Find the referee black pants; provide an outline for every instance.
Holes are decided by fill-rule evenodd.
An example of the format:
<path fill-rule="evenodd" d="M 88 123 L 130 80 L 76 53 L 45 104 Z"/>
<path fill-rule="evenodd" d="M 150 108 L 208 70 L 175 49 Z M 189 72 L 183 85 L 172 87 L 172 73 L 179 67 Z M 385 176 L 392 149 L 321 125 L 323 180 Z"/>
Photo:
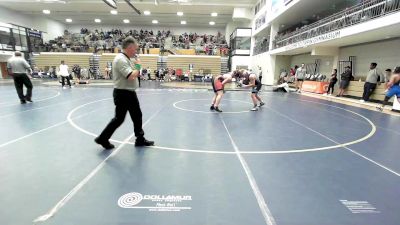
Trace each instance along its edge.
<path fill-rule="evenodd" d="M 31 99 L 33 86 L 27 74 L 22 74 L 14 73 L 13 75 L 14 83 L 18 96 L 21 101 L 25 101 L 27 99 Z M 23 89 L 24 84 L 27 89 L 26 97 L 24 94 Z"/>
<path fill-rule="evenodd" d="M 114 89 L 113 94 L 114 101 L 115 107 L 115 115 L 113 119 L 109 123 L 99 136 L 99 139 L 104 140 L 109 140 L 115 131 L 124 121 L 127 112 L 129 112 L 132 122 L 133 122 L 135 135 L 139 139 L 144 138 L 144 132 L 142 128 L 142 114 L 136 92 L 135 91 L 131 91 L 119 89 Z"/>

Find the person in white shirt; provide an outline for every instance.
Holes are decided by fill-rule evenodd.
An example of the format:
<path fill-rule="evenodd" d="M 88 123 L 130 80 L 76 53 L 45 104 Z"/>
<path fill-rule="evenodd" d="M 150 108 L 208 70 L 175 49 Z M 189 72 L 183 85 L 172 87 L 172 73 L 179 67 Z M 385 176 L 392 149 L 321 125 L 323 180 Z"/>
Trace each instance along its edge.
<path fill-rule="evenodd" d="M 64 61 L 61 61 L 61 65 L 59 67 L 59 75 L 61 76 L 62 80 L 62 86 L 64 89 L 65 83 L 65 78 L 67 81 L 67 83 L 71 89 L 71 84 L 69 74 L 70 76 L 68 69 L 68 65 L 66 65 Z"/>
<path fill-rule="evenodd" d="M 106 65 L 105 70 L 105 75 L 104 79 L 110 79 L 110 76 L 109 76 L 111 69 L 108 65 Z"/>
<path fill-rule="evenodd" d="M 147 54 L 150 54 L 150 42 L 147 42 L 145 45 L 146 50 Z"/>

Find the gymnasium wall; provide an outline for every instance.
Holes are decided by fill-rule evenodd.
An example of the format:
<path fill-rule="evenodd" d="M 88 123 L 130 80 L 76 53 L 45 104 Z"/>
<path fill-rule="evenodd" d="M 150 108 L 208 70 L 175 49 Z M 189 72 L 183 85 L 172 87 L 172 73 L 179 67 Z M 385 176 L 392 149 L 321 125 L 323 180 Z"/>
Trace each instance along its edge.
<path fill-rule="evenodd" d="M 34 17 L 33 20 L 34 27 L 35 27 L 39 30 L 47 32 L 43 34 L 43 39 L 46 43 L 47 42 L 56 38 L 63 35 L 66 28 L 66 26 L 62 23 L 42 17 Z"/>
<path fill-rule="evenodd" d="M 400 56 L 396 47 L 400 45 L 400 38 L 385 40 L 376 42 L 360 44 L 356 45 L 343 47 L 339 48 L 338 56 L 339 60 L 349 60 L 350 55 L 356 57 L 354 66 L 356 78 L 360 77 L 364 80 L 369 70 L 369 66 L 372 61 L 378 63 L 378 67 L 383 71 L 388 68 L 392 69 L 397 66 L 400 66 Z M 268 76 L 265 81 L 265 84 L 272 84 L 282 68 L 288 69 L 296 65 L 300 66 L 303 62 L 307 64 L 314 63 L 316 59 L 321 59 L 320 73 L 326 75 L 330 75 L 333 69 L 338 67 L 338 65 L 333 65 L 334 61 L 334 56 L 319 56 L 321 55 L 314 56 L 310 53 L 288 56 L 289 60 L 285 57 L 277 55 L 276 60 L 267 52 L 252 57 L 253 67 L 260 64 L 263 68 L 263 74 Z M 274 74 L 270 74 L 270 71 L 274 71 Z"/>
<path fill-rule="evenodd" d="M 354 68 L 356 77 L 365 77 L 369 70 L 369 66 L 372 61 L 378 63 L 378 67 L 383 71 L 388 68 L 392 69 L 396 66 L 400 66 L 400 55 L 398 49 L 400 45 L 400 38 L 396 39 L 376 42 L 372 43 L 362 44 L 346 47 L 340 48 L 340 60 L 348 60 L 349 56 L 356 56 L 356 60 Z"/>
<path fill-rule="evenodd" d="M 350 56 L 356 56 L 355 64 L 353 65 L 355 72 L 355 77 L 365 78 L 369 70 L 370 63 L 374 62 L 378 63 L 378 67 L 383 71 L 388 68 L 392 69 L 397 66 L 400 66 L 400 56 L 395 46 L 400 46 L 400 38 L 388 40 L 370 43 L 360 44 L 351 46 L 343 47 L 339 48 L 339 60 L 349 60 Z M 321 67 L 320 72 L 324 74 L 329 75 L 333 68 L 337 68 L 337 65 L 333 65 L 333 57 L 329 56 L 313 56 L 309 53 L 305 54 L 297 55 L 291 57 L 290 66 L 299 65 L 303 62 L 307 64 L 308 63 L 313 63 L 317 59 L 321 59 Z"/>
<path fill-rule="evenodd" d="M 25 15 L 12 10 L 0 7 L 0 22 L 5 23 L 10 23 L 26 27 L 31 28 L 37 29 L 44 32 L 43 37 L 44 41 L 47 41 L 59 36 L 63 35 L 63 33 L 66 28 L 65 24 L 59 22 L 54 20 L 48 19 L 45 15 L 41 16 L 35 16 Z"/>
<path fill-rule="evenodd" d="M 272 56 L 267 52 L 253 56 L 251 56 L 251 67 L 253 70 L 258 72 L 258 66 L 261 66 L 262 71 L 263 75 L 262 83 L 266 85 L 272 85 L 276 83 L 279 77 L 281 70 L 284 69 L 288 70 L 289 67 L 291 62 L 291 56 L 279 56 L 281 55 L 276 56 L 272 55 Z"/>
<path fill-rule="evenodd" d="M 226 42 L 229 43 L 230 41 L 230 35 L 234 32 L 236 28 L 251 28 L 252 26 L 252 25 L 251 21 L 232 21 L 228 23 L 227 24 L 224 31 L 223 31 L 225 35 Z"/>
<path fill-rule="evenodd" d="M 12 10 L 1 7 L 0 8 L 0 22 L 7 23 L 11 23 L 19 25 L 28 27 L 32 27 L 33 25 L 32 17 L 27 15 L 24 15 Z"/>
<path fill-rule="evenodd" d="M 309 54 L 311 53 L 306 53 L 308 54 L 295 55 L 291 57 L 290 64 L 290 68 L 287 68 L 287 72 L 291 68 L 294 68 L 295 65 L 301 66 L 302 63 L 309 64 L 315 63 L 316 58 L 321 60 L 320 66 L 320 70 L 319 71 L 320 73 L 328 76 L 331 75 L 333 68 L 337 68 L 336 64 L 334 67 L 333 62 L 333 56 L 313 56 Z"/>
<path fill-rule="evenodd" d="M 280 75 L 283 70 L 286 70 L 288 73 L 290 68 L 286 68 L 288 67 L 286 66 L 291 64 L 292 57 L 290 56 L 282 55 L 278 55 L 276 56 L 275 71 L 275 77 L 274 77 L 276 81 L 278 80 Z"/>

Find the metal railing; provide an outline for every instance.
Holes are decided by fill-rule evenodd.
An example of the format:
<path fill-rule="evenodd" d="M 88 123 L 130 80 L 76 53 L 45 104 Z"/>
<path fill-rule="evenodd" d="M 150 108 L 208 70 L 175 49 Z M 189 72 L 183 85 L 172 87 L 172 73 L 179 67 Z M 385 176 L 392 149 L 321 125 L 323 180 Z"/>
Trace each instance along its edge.
<path fill-rule="evenodd" d="M 318 36 L 361 23 L 369 21 L 376 18 L 382 17 L 389 14 L 396 12 L 400 10 L 400 0 L 368 0 L 340 12 L 318 21 L 310 25 L 301 28 L 295 31 L 287 33 L 283 35 L 276 35 L 273 45 L 273 49 L 282 47 Z"/>
<path fill-rule="evenodd" d="M 269 36 L 265 38 L 260 40 L 256 40 L 256 42 L 253 48 L 253 55 L 256 55 L 264 53 L 269 51 L 269 42 L 270 38 Z"/>

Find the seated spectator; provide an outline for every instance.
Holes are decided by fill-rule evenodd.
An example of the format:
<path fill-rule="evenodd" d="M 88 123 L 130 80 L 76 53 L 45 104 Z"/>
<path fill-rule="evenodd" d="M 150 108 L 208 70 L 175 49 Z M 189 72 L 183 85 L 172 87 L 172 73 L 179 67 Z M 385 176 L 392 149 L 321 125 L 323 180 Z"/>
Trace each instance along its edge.
<path fill-rule="evenodd" d="M 350 66 L 346 66 L 348 67 L 345 67 L 345 72 L 341 74 L 340 90 L 337 96 L 335 97 L 342 97 L 344 93 L 345 89 L 346 90 L 350 83 L 352 75 L 352 72 Z"/>
<path fill-rule="evenodd" d="M 276 86 L 273 86 L 273 92 L 282 92 L 289 93 L 290 91 L 290 90 L 289 86 L 287 82 L 285 82 Z"/>
<path fill-rule="evenodd" d="M 285 71 L 287 70 L 285 70 L 281 72 L 278 82 L 278 84 L 280 84 L 284 83 L 288 75 L 289 74 Z"/>

